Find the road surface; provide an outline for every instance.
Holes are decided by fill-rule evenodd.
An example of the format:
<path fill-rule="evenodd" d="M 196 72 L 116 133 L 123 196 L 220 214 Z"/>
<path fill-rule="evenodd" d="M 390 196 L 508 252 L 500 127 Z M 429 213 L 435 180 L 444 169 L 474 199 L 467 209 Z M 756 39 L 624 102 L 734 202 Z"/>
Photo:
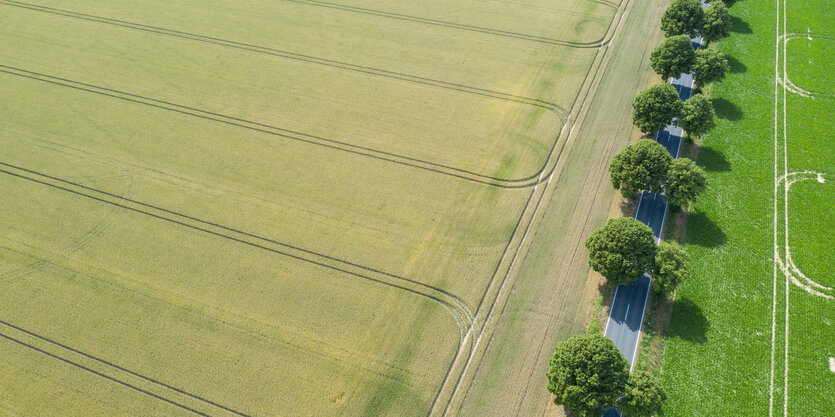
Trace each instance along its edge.
<path fill-rule="evenodd" d="M 630 373 L 633 369 L 645 310 L 652 278 L 645 276 L 626 285 L 621 285 L 616 288 L 604 335 L 611 339 L 627 360 L 630 366 Z M 667 209 L 667 205 L 661 194 L 642 191 L 635 218 L 650 227 L 657 244 L 660 240 Z M 678 156 L 684 131 L 673 122 L 656 135 L 656 141 L 663 145 L 674 158 Z M 676 88 L 682 101 L 689 99 L 693 90 L 693 74 L 682 74 L 677 78 L 672 79 L 671 84 Z M 619 417 L 620 413 L 613 407 L 605 413 L 603 417 Z M 691 42 L 695 50 L 701 48 L 701 38 L 692 38 Z M 703 8 L 708 6 L 702 1 Z"/>

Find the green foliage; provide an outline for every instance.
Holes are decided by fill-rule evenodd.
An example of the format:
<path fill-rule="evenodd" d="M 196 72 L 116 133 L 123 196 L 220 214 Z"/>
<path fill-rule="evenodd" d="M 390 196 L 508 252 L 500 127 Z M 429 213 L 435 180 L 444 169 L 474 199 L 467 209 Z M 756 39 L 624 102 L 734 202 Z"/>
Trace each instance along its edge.
<path fill-rule="evenodd" d="M 625 198 L 631 198 L 642 189 L 658 193 L 663 191 L 670 165 L 673 160 L 667 149 L 652 139 L 643 139 L 632 145 L 628 146 L 615 156 L 609 166 L 610 178 L 615 189 L 619 189 Z"/>
<path fill-rule="evenodd" d="M 700 88 L 705 85 L 721 80 L 730 68 L 727 58 L 724 54 L 715 49 L 701 49 L 695 52 L 695 62 L 692 69 L 694 74 L 694 82 L 696 87 Z"/>
<path fill-rule="evenodd" d="M 655 262 L 651 273 L 653 290 L 661 294 L 670 295 L 680 283 L 689 277 L 689 267 L 690 257 L 681 247 L 675 244 L 665 241 L 659 244 L 655 258 Z"/>
<path fill-rule="evenodd" d="M 709 99 L 701 94 L 696 94 L 689 99 L 684 103 L 681 117 L 678 120 L 678 125 L 686 131 L 688 136 L 694 136 L 699 137 L 714 127 L 714 109 Z"/>
<path fill-rule="evenodd" d="M 662 16 L 661 23 L 663 32 L 668 37 L 684 34 L 690 36 L 696 36 L 703 26 L 704 13 L 699 0 L 674 0 Z"/>
<path fill-rule="evenodd" d="M 611 340 L 598 333 L 578 335 L 559 343 L 549 363 L 550 367 L 547 373 L 548 390 L 556 396 L 553 402 L 568 406 L 578 416 L 592 416 L 599 417 L 601 409 L 605 410 L 614 406 L 626 387 L 629 376 L 628 363 Z"/>
<path fill-rule="evenodd" d="M 704 13 L 704 20 L 701 33 L 705 42 L 708 43 L 721 39 L 730 35 L 731 19 L 728 8 L 722 0 L 713 0 Z"/>
<path fill-rule="evenodd" d="M 658 379 L 653 375 L 645 371 L 638 370 L 631 375 L 627 384 L 626 391 L 619 402 L 619 408 L 627 417 L 651 417 L 652 415 L 661 413 L 663 403 L 666 399 L 666 394 Z"/>
<path fill-rule="evenodd" d="M 671 77 L 676 77 L 683 73 L 689 73 L 695 62 L 695 53 L 690 38 L 686 35 L 678 35 L 669 38 L 653 50 L 650 57 L 651 65 L 654 71 L 662 76 L 665 80 Z"/>
<path fill-rule="evenodd" d="M 633 103 L 633 123 L 640 128 L 642 132 L 647 133 L 657 131 L 671 123 L 672 119 L 680 115 L 683 105 L 679 97 L 678 93 L 673 86 L 665 83 L 661 83 L 649 87 L 638 94 Z"/>
<path fill-rule="evenodd" d="M 680 158 L 673 161 L 670 165 L 667 177 L 666 194 L 666 199 L 672 206 L 685 207 L 690 201 L 694 201 L 698 195 L 706 189 L 707 183 L 707 177 L 704 171 L 691 160 L 687 158 Z"/>
<path fill-rule="evenodd" d="M 640 277 L 652 267 L 656 251 L 655 241 L 651 229 L 636 219 L 626 217 L 611 219 L 603 226 L 594 231 L 590 237 L 586 239 L 585 245 L 589 252 L 589 265 L 596 271 L 600 273 L 610 282 L 614 285 L 626 284 Z"/>

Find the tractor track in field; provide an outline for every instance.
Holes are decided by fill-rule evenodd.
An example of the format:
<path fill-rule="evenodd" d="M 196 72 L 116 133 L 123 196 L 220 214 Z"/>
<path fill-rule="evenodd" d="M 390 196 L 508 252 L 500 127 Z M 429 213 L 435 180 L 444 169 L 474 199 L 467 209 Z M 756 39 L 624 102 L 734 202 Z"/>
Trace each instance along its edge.
<path fill-rule="evenodd" d="M 116 364 L 45 337 L 0 319 L 0 338 L 87 372 L 109 381 L 151 397 L 176 407 L 204 417 L 210 417 L 214 416 L 196 408 L 209 407 L 216 411 L 241 417 L 254 417 L 248 414 L 136 372 Z M 160 389 L 170 392 L 182 397 L 175 400 L 166 397 L 157 392 Z M 125 374 L 128 378 L 120 378 L 110 374 L 115 372 Z M 62 355 L 55 351 L 66 352 Z M 146 387 L 142 387 L 143 384 L 150 384 Z"/>
<path fill-rule="evenodd" d="M 184 115 L 199 118 L 292 140 L 372 158 L 486 185 L 507 189 L 529 188 L 541 182 L 541 173 L 547 169 L 553 169 L 551 160 L 547 159 L 538 174 L 518 179 L 508 179 L 495 177 L 442 164 L 336 140 L 235 117 L 134 94 L 118 90 L 36 72 L 24 69 L 0 64 L 0 72 L 11 75 L 122 100 Z M 560 117 L 554 112 L 555 117 Z"/>
<path fill-rule="evenodd" d="M 788 207 L 788 203 L 786 203 L 783 215 L 783 219 L 785 230 L 784 255 L 777 253 L 776 262 L 780 269 L 788 280 L 808 293 L 817 296 L 828 299 L 835 299 L 835 288 L 820 283 L 807 276 L 796 265 L 792 257 L 789 242 L 790 235 Z M 795 182 L 807 180 L 815 180 L 820 182 L 824 182 L 826 178 L 831 176 L 822 172 L 808 171 L 796 171 L 786 173 L 777 180 L 776 186 L 784 188 L 787 201 L 791 186 Z"/>
<path fill-rule="evenodd" d="M 475 312 L 470 311 L 464 302 L 452 294 L 419 282 L 299 248 L 286 247 L 281 243 L 136 201 L 110 201 L 120 197 L 44 174 L 3 163 L 1 173 L 31 181 L 213 235 L 377 282 L 427 297 L 442 304 L 449 309 L 462 331 L 458 349 L 428 413 L 432 415 L 437 406 L 443 408 L 443 415 L 448 414 L 465 377 L 471 365 L 480 366 L 480 357 L 474 357 L 481 350 L 486 350 L 492 337 L 493 313 L 500 302 L 505 301 L 508 285 L 512 288 L 512 273 L 553 178 L 567 143 L 572 138 L 577 122 L 572 120 L 571 115 L 580 116 L 593 94 L 592 90 L 604 65 L 609 46 L 626 14 L 629 0 L 623 0 L 619 5 L 605 34 L 598 42 L 575 43 L 515 34 L 487 29 L 484 33 L 578 48 L 598 48 L 578 92 L 548 155 L 546 162 L 538 173 L 524 179 L 514 180 L 495 178 L 454 168 L 412 159 L 404 157 L 368 149 L 320 138 L 324 142 L 317 142 L 298 132 L 302 138 L 280 133 L 283 129 L 109 89 L 6 66 L 0 66 L 1 72 L 142 104 L 318 145 L 367 156 L 501 188 L 533 188 Z M 540 107 L 550 105 L 544 101 L 473 88 L 469 92 L 500 95 L 496 98 L 529 101 L 522 103 Z M 425 80 L 437 87 L 470 89 L 440 81 L 416 77 L 404 80 L 414 82 Z M 292 253 L 295 249 L 309 255 L 323 256 L 326 260 L 345 264 L 337 266 Z M 448 383 L 453 383 L 449 401 L 443 406 L 439 401 Z M 414 76 L 381 71 L 375 75 L 409 78 Z M 342 7 L 324 2 L 287 0 L 329 7 Z M 456 29 L 481 31 L 486 28 L 470 27 L 454 24 Z M 408 16 L 388 14 L 382 17 L 410 20 Z M 0 1 L 0 4 L 22 7 L 20 2 Z M 365 276 L 354 269 L 374 272 L 374 277 Z M 454 376 L 457 365 L 463 365 L 459 376 Z M 422 22 L 444 26 L 445 22 L 435 21 Z M 357 66 L 345 69 L 357 71 L 364 68 Z M 472 343 L 468 350 L 464 348 L 471 339 Z M 369 13 L 367 9 L 350 11 Z M 377 274 L 384 275 L 385 279 L 377 279 Z M 486 335 L 486 343 L 480 344 Z M 494 299 L 487 300 L 491 293 Z M 251 239 L 266 243 L 255 243 Z M 483 315 L 483 325 L 479 322 Z"/>
<path fill-rule="evenodd" d="M 0 0 L 0 5 L 5 5 L 65 17 L 141 31 L 237 49 L 250 52 L 339 69 L 445 89 L 534 106 L 556 113 L 562 118 L 567 115 L 567 111 L 555 103 L 536 98 L 527 97 L 483 88 L 426 77 L 355 64 L 347 62 L 297 53 L 289 51 L 186 32 L 182 31 L 104 17 L 9 0 Z"/>
<path fill-rule="evenodd" d="M 607 39 L 608 30 L 601 38 L 593 41 L 583 42 L 570 41 L 490 28 L 433 19 L 353 6 L 343 4 L 313 0 L 284 0 L 284 1 L 339 10 L 387 18 L 431 25 L 493 35 L 534 42 L 579 48 L 597 48 L 603 46 L 609 42 L 611 38 Z M 612 7 L 611 3 L 605 5 Z"/>
<path fill-rule="evenodd" d="M 293 245 L 191 216 L 161 207 L 100 190 L 47 174 L 0 161 L 0 173 L 47 186 L 110 205 L 232 241 L 347 274 L 355 277 L 382 284 L 428 298 L 441 304 L 449 310 L 462 333 L 472 321 L 473 315 L 462 299 L 442 289 L 411 279 Z"/>

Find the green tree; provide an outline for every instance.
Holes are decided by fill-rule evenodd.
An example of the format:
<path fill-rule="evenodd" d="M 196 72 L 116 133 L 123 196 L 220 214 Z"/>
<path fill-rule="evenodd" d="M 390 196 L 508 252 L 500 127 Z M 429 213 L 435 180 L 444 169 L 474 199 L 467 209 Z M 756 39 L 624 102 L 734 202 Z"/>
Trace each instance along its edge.
<path fill-rule="evenodd" d="M 731 23 L 731 17 L 728 9 L 725 3 L 721 0 L 713 0 L 708 8 L 705 10 L 701 34 L 706 44 L 721 39 L 730 35 Z"/>
<path fill-rule="evenodd" d="M 684 103 L 681 116 L 678 120 L 677 124 L 684 129 L 688 137 L 693 136 L 699 137 L 714 127 L 714 109 L 709 99 L 701 94 L 696 94 L 689 99 Z"/>
<path fill-rule="evenodd" d="M 689 267 L 690 257 L 680 246 L 666 242 L 662 242 L 657 249 L 651 275 L 652 277 L 652 285 L 653 290 L 661 294 L 670 295 L 680 283 L 689 277 Z"/>
<path fill-rule="evenodd" d="M 595 230 L 585 242 L 585 246 L 589 251 L 589 264 L 591 268 L 600 273 L 610 282 L 614 285 L 626 284 L 640 277 L 653 267 L 656 250 L 655 240 L 651 229 L 635 218 L 620 218 L 610 219 L 607 224 Z"/>
<path fill-rule="evenodd" d="M 666 195 L 666 199 L 672 206 L 679 207 L 685 207 L 690 201 L 694 201 L 699 194 L 704 191 L 707 185 L 707 178 L 705 172 L 691 160 L 687 158 L 679 158 L 671 162 L 667 176 Z"/>
<path fill-rule="evenodd" d="M 599 333 L 575 336 L 558 344 L 554 353 L 549 362 L 550 367 L 547 373 L 548 390 L 556 396 L 554 400 L 556 404 L 568 406 L 573 412 L 582 417 L 592 416 L 599 417 L 601 409 L 606 410 L 614 406 L 626 387 L 629 376 L 628 363 L 611 340 L 599 334 Z"/>
<path fill-rule="evenodd" d="M 730 68 L 727 58 L 724 54 L 714 49 L 701 49 L 695 52 L 695 62 L 693 66 L 694 82 L 696 87 L 700 88 L 708 84 L 721 80 Z"/>
<path fill-rule="evenodd" d="M 620 190 L 624 198 L 631 198 L 642 189 L 657 193 L 661 193 L 666 182 L 669 169 L 673 159 L 665 147 L 651 139 L 642 139 L 636 143 L 628 146 L 615 156 L 609 166 L 610 177 L 614 188 Z"/>
<path fill-rule="evenodd" d="M 666 399 L 666 394 L 660 383 L 656 377 L 648 372 L 639 370 L 634 372 L 631 376 L 627 384 L 626 390 L 619 402 L 619 408 L 627 417 L 651 417 L 652 415 L 661 413 L 663 403 Z"/>
<path fill-rule="evenodd" d="M 671 123 L 672 119 L 679 116 L 683 105 L 679 97 L 678 93 L 673 86 L 665 83 L 661 83 L 649 87 L 638 94 L 633 103 L 633 123 L 645 133 L 653 132 L 662 129 L 667 125 Z"/>
<path fill-rule="evenodd" d="M 699 0 L 674 0 L 662 16 L 661 23 L 663 32 L 668 37 L 684 34 L 690 36 L 696 36 L 703 26 L 704 11 Z"/>
<path fill-rule="evenodd" d="M 671 77 L 677 77 L 681 74 L 690 72 L 695 62 L 695 52 L 692 46 L 690 38 L 686 35 L 677 35 L 667 39 L 654 49 L 650 57 L 651 65 L 655 72 L 662 76 L 665 80 Z"/>

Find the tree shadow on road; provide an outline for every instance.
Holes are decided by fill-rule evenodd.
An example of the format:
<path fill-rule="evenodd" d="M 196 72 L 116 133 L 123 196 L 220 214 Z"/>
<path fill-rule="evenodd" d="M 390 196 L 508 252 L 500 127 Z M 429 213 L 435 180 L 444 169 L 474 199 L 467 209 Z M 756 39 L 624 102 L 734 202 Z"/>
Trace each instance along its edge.
<path fill-rule="evenodd" d="M 706 171 L 711 172 L 725 172 L 730 171 L 731 165 L 725 157 L 723 153 L 711 147 L 703 145 L 699 151 L 697 163 L 701 167 Z"/>
<path fill-rule="evenodd" d="M 743 118 L 743 111 L 733 103 L 722 97 L 718 97 L 716 98 L 711 98 L 711 102 L 714 108 L 716 116 L 720 118 L 732 121 L 737 121 Z"/>
<path fill-rule="evenodd" d="M 690 211 L 688 218 L 688 229 L 686 239 L 688 243 L 711 248 L 720 246 L 726 243 L 727 239 L 725 233 L 709 218 L 702 211 Z"/>
<path fill-rule="evenodd" d="M 673 304 L 672 313 L 672 319 L 667 337 L 678 338 L 692 342 L 701 344 L 707 342 L 707 334 L 710 324 L 700 307 L 696 303 L 685 297 L 675 299 Z"/>

